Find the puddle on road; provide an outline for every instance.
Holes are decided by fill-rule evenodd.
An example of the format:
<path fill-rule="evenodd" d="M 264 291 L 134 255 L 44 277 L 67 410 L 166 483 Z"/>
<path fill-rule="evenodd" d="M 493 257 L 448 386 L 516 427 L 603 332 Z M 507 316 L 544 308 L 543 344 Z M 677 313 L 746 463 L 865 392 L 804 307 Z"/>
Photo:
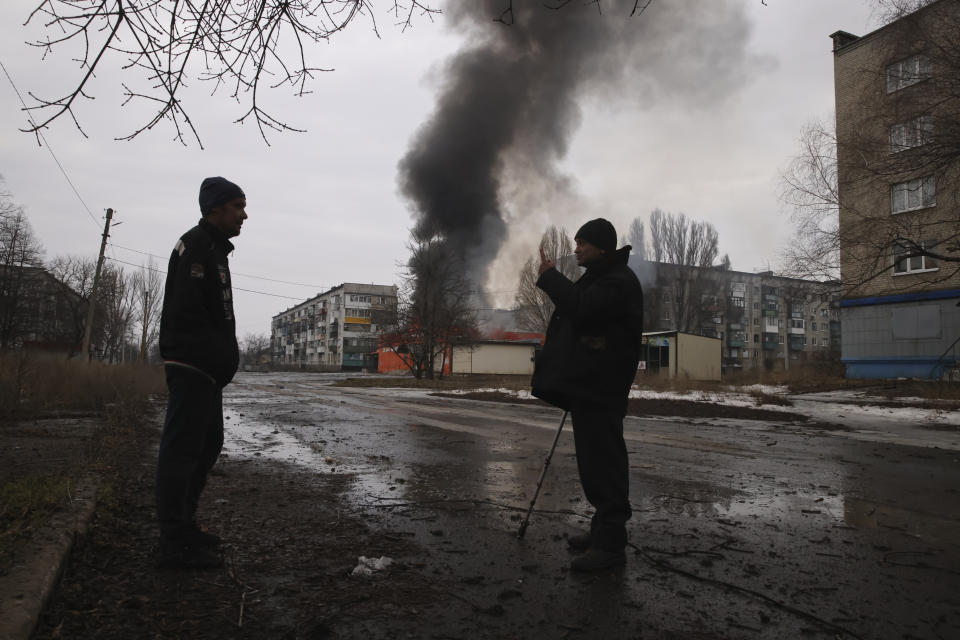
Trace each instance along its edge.
<path fill-rule="evenodd" d="M 403 498 L 405 479 L 398 477 L 397 469 L 391 468 L 385 471 L 381 465 L 353 460 L 348 461 L 338 455 L 331 457 L 327 452 L 328 447 L 321 442 L 311 443 L 303 441 L 292 431 L 242 416 L 237 411 L 225 411 L 224 416 L 228 423 L 223 452 L 234 459 L 265 460 L 295 465 L 304 471 L 320 474 L 353 474 L 355 483 L 361 495 L 376 496 L 392 499 Z"/>
<path fill-rule="evenodd" d="M 267 398 L 257 391 L 247 395 L 231 398 L 235 406 L 224 411 L 228 426 L 224 452 L 233 458 L 265 460 L 294 465 L 308 472 L 353 474 L 348 498 L 359 505 L 384 506 L 394 502 L 433 503 L 446 500 L 485 501 L 525 509 L 542 468 L 542 457 L 525 457 L 514 441 L 489 439 L 456 431 L 427 448 L 424 439 L 436 440 L 435 427 L 421 423 L 387 430 L 379 423 L 326 420 L 326 424 L 350 425 L 312 435 L 308 430 L 319 418 L 308 411 L 298 411 L 298 425 L 285 425 L 250 417 L 247 402 L 262 405 Z M 672 516 L 745 522 L 771 520 L 788 528 L 839 525 L 863 529 L 897 530 L 922 540 L 948 542 L 960 539 L 960 520 L 856 497 L 826 486 L 789 487 L 766 476 L 731 487 L 692 483 L 662 485 L 662 475 L 635 473 L 633 480 L 637 520 L 659 513 Z M 571 451 L 556 454 L 554 466 L 565 465 L 564 469 L 553 469 L 537 502 L 538 509 L 569 513 L 572 520 L 580 519 L 587 510 L 580 493 Z M 270 404 L 289 404 L 290 398 L 269 399 Z M 496 517 L 507 519 L 513 512 L 502 508 Z M 390 457 L 384 456 L 388 441 Z M 327 408 L 337 414 L 340 408 Z"/>
<path fill-rule="evenodd" d="M 768 488 L 758 486 L 744 491 L 736 491 L 725 497 L 714 491 L 679 491 L 669 495 L 652 496 L 646 506 L 649 513 L 661 513 L 688 518 L 700 518 L 739 521 L 761 520 L 775 521 L 795 529 L 801 523 L 815 527 L 827 525 L 850 527 L 859 530 L 885 530 L 898 532 L 929 543 L 956 543 L 960 538 L 960 520 L 949 517 L 835 492 L 824 493 L 816 489 L 784 492 L 770 496 Z"/>
<path fill-rule="evenodd" d="M 266 424 L 237 417 L 237 415 L 224 412 L 225 420 L 229 420 L 225 436 L 223 451 L 231 457 L 238 458 L 263 458 L 297 465 L 320 471 L 324 458 L 309 445 L 302 442 L 290 433 Z"/>

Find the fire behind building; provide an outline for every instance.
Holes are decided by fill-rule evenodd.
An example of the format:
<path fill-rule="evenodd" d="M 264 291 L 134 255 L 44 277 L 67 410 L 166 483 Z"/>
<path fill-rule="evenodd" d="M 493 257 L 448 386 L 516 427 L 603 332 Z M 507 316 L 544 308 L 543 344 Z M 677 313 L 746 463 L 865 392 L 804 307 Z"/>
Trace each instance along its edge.
<path fill-rule="evenodd" d="M 395 308 L 397 300 L 397 286 L 391 285 L 344 283 L 273 316 L 271 326 L 271 351 L 273 366 L 284 368 L 308 368 L 316 370 L 365 370 L 376 371 L 378 339 L 382 331 L 385 315 Z"/>

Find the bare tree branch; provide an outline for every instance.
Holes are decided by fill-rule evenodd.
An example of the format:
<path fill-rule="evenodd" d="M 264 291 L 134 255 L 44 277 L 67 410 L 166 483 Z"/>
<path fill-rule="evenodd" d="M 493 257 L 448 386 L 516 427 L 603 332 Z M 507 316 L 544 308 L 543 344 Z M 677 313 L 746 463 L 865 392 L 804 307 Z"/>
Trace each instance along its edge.
<path fill-rule="evenodd" d="M 293 87 L 295 96 L 304 96 L 315 73 L 330 70 L 310 63 L 316 44 L 328 41 L 360 16 L 365 16 L 377 34 L 373 0 L 42 0 L 26 21 L 43 21 L 46 38 L 29 43 L 43 50 L 44 59 L 58 49 L 80 47 L 76 58 L 83 73 L 72 89 L 57 97 L 39 97 L 30 92 L 35 103 L 27 109 L 40 115 L 24 131 L 37 133 L 61 117 L 68 116 L 85 136 L 76 110 L 79 98 L 86 97 L 93 78 L 115 61 L 129 80 L 122 83 L 125 106 L 135 102 L 152 106 L 152 115 L 139 127 L 118 139 L 130 140 L 165 121 L 173 125 L 175 139 L 186 145 L 188 136 L 202 146 L 201 139 L 181 97 L 191 77 L 212 83 L 211 95 L 225 89 L 236 102 L 246 97 L 250 104 L 236 122 L 254 121 L 266 142 L 268 132 L 303 131 L 264 108 L 261 88 Z M 417 17 L 430 17 L 439 10 L 417 0 L 391 2 L 389 9 L 403 30 L 410 28 Z"/>

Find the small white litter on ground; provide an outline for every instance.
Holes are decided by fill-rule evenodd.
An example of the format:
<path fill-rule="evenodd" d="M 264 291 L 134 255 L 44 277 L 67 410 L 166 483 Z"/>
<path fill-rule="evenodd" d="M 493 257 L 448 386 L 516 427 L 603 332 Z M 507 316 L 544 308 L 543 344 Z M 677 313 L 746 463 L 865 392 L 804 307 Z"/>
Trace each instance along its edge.
<path fill-rule="evenodd" d="M 361 555 L 358 559 L 358 565 L 352 570 L 351 575 L 372 576 L 375 572 L 379 572 L 388 568 L 393 562 L 391 558 L 384 556 L 377 558 L 368 558 Z"/>

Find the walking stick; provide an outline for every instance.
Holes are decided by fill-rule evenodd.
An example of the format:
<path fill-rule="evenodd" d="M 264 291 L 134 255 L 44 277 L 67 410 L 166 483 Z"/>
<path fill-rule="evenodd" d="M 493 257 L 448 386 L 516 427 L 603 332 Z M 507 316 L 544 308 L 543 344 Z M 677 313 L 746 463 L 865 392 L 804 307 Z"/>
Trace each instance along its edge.
<path fill-rule="evenodd" d="M 553 454 L 556 447 L 566 419 L 568 412 L 564 411 L 560 426 L 556 434 L 549 452 L 546 458 L 545 463 L 538 480 L 535 492 L 532 499 L 527 513 L 518 531 L 518 538 L 522 539 L 525 533 L 539 493 Z"/>

